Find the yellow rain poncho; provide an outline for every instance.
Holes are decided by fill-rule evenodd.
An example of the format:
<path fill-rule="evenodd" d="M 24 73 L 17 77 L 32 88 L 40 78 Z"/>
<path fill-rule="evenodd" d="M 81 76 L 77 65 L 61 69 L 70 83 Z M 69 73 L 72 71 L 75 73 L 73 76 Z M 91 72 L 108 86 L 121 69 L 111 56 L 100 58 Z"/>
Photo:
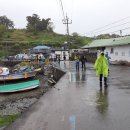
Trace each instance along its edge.
<path fill-rule="evenodd" d="M 101 55 L 103 54 L 102 53 L 104 52 L 101 52 L 100 56 L 98 57 L 94 65 L 94 67 L 96 70 L 96 76 L 100 76 L 98 75 L 103 74 L 103 77 L 108 77 L 108 62 L 106 57 Z"/>

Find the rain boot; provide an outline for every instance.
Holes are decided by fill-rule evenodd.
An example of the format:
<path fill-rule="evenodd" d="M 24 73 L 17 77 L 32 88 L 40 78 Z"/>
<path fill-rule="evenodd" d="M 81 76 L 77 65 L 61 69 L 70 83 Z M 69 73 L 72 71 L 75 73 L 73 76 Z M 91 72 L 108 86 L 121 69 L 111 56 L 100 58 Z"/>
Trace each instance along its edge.
<path fill-rule="evenodd" d="M 104 77 L 104 87 L 107 88 L 108 87 L 107 83 L 107 79 L 108 78 Z"/>
<path fill-rule="evenodd" d="M 107 83 L 104 83 L 105 90 L 108 86 Z"/>

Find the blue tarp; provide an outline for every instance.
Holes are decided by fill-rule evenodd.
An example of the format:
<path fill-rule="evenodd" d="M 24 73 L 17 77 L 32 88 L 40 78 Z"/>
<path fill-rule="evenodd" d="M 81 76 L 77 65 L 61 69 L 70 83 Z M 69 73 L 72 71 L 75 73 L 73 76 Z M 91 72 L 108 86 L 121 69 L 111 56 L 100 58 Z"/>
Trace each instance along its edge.
<path fill-rule="evenodd" d="M 50 47 L 46 46 L 37 46 L 32 49 L 39 49 L 37 50 L 42 49 L 50 49 Z"/>

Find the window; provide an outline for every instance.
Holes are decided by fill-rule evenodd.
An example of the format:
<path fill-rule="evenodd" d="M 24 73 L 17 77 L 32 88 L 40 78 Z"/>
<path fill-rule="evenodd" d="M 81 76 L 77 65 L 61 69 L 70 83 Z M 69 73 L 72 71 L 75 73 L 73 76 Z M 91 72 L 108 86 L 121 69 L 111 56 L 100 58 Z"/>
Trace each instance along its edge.
<path fill-rule="evenodd" d="M 118 52 L 115 52 L 115 56 L 118 56 Z"/>
<path fill-rule="evenodd" d="M 125 52 L 122 52 L 122 56 L 125 56 Z"/>
<path fill-rule="evenodd" d="M 114 52 L 114 48 L 111 48 L 110 53 L 113 54 Z"/>

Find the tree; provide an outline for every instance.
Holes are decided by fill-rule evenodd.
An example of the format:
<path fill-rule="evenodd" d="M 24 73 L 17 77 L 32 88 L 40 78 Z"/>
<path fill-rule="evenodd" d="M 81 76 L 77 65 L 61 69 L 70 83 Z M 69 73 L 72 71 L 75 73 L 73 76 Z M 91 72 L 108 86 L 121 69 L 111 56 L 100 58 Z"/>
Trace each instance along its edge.
<path fill-rule="evenodd" d="M 36 14 L 31 15 L 33 16 L 27 16 L 26 18 L 28 22 L 27 25 L 27 31 L 31 32 L 34 31 L 32 32 L 37 32 L 37 27 L 39 26 L 40 20 L 39 16 Z"/>
<path fill-rule="evenodd" d="M 98 39 L 105 39 L 114 38 L 121 37 L 117 34 L 111 34 L 113 35 L 107 34 L 102 34 L 100 35 L 99 35 L 95 38 Z"/>
<path fill-rule="evenodd" d="M 7 29 L 13 29 L 14 28 L 14 24 L 13 21 L 12 21 L 5 16 L 0 16 L 0 23 L 1 25 L 5 25 Z"/>
<path fill-rule="evenodd" d="M 74 38 L 79 36 L 79 34 L 77 32 L 73 32 L 72 35 Z"/>
<path fill-rule="evenodd" d="M 75 49 L 80 47 L 84 45 L 85 42 L 84 41 L 85 38 L 84 38 L 80 36 L 79 35 L 77 32 L 73 32 L 75 33 L 72 33 L 71 42 L 71 48 L 75 48 Z"/>
<path fill-rule="evenodd" d="M 37 14 L 33 14 L 32 16 L 27 16 L 26 18 L 28 23 L 27 24 L 27 31 L 31 32 L 34 31 L 32 32 L 46 31 L 44 30 L 48 31 L 52 31 L 54 29 L 50 27 L 52 27 L 52 22 L 50 22 L 51 19 L 50 18 L 44 19 L 45 18 L 42 19 L 41 20 Z"/>
<path fill-rule="evenodd" d="M 120 35 L 116 34 L 112 34 L 111 36 L 112 38 L 116 38 L 120 37 Z"/>
<path fill-rule="evenodd" d="M 4 36 L 3 35 L 6 31 L 6 26 L 1 24 L 0 25 L 0 37 Z"/>

